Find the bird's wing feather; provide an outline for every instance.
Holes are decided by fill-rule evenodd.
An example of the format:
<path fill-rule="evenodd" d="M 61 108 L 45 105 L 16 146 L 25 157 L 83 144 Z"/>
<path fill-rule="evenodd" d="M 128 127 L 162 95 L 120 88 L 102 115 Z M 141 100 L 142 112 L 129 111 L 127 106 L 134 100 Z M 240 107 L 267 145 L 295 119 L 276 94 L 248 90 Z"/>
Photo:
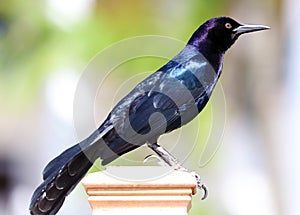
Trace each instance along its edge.
<path fill-rule="evenodd" d="M 189 121 L 196 116 L 200 112 L 197 108 L 197 100 L 205 96 L 210 96 L 212 86 L 214 83 L 215 73 L 207 75 L 211 68 L 201 57 L 200 61 L 195 55 L 194 58 L 180 64 L 169 66 L 162 67 L 165 71 L 160 70 L 155 74 L 162 73 L 163 75 L 160 74 L 160 78 L 153 83 L 150 91 L 139 94 L 134 98 L 129 107 L 129 118 L 130 126 L 139 134 L 146 134 L 150 132 L 150 134 L 156 136 L 179 127 L 182 126 L 182 114 L 186 112 L 193 112 L 191 109 L 195 109 L 194 110 L 193 116 L 189 117 Z"/>

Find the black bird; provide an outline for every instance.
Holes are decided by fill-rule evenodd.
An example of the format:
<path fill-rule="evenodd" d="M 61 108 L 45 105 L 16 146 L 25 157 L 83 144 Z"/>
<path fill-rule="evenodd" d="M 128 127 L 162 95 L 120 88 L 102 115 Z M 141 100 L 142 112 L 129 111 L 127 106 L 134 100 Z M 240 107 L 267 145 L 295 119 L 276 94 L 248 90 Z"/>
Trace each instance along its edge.
<path fill-rule="evenodd" d="M 257 31 L 268 29 L 268 26 L 241 24 L 229 17 L 217 17 L 207 21 L 196 30 L 183 50 L 169 62 L 136 86 L 133 90 L 116 105 L 101 126 L 86 139 L 64 151 L 47 165 L 43 172 L 43 181 L 33 194 L 29 208 L 32 215 L 55 215 L 62 205 L 66 196 L 73 190 L 93 164 L 97 158 L 102 159 L 102 165 L 106 165 L 123 154 L 133 150 L 146 143 L 170 165 L 176 164 L 175 158 L 160 152 L 157 142 L 160 135 L 169 132 L 182 126 L 190 121 L 200 113 L 208 101 L 222 71 L 222 63 L 224 54 L 242 34 Z"/>

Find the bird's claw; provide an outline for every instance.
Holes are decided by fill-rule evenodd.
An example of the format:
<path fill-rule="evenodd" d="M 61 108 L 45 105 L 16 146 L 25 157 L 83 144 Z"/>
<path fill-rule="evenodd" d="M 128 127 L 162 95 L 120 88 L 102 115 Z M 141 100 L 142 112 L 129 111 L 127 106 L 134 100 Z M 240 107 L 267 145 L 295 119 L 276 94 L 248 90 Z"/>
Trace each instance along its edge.
<path fill-rule="evenodd" d="M 144 158 L 143 163 L 147 163 L 150 159 L 154 158 L 159 160 L 159 157 L 153 154 L 149 154 L 151 155 L 148 155 Z"/>
<path fill-rule="evenodd" d="M 203 195 L 201 199 L 201 200 L 205 200 L 207 198 L 208 194 L 208 190 L 205 184 L 200 184 L 198 187 L 198 189 L 203 190 Z"/>
<path fill-rule="evenodd" d="M 149 154 L 151 155 L 146 156 L 143 161 L 143 163 L 146 163 L 150 161 L 150 159 L 154 159 L 158 160 L 158 164 L 161 166 L 166 166 L 166 163 L 158 156 L 154 154 Z"/>
<path fill-rule="evenodd" d="M 197 184 L 197 189 L 198 189 L 203 191 L 203 195 L 201 199 L 202 200 L 206 199 L 208 195 L 208 190 L 206 186 L 206 185 L 201 182 L 201 178 L 200 178 L 199 174 L 195 173 L 196 172 L 191 172 L 191 174 L 195 177 Z"/>

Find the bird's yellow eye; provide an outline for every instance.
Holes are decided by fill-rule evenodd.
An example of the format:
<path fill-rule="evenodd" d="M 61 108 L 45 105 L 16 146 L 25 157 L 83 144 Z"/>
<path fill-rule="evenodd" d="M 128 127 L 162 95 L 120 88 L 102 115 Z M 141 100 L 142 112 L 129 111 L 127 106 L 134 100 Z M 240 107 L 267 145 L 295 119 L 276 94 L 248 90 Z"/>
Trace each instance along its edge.
<path fill-rule="evenodd" d="M 231 29 L 232 27 L 233 26 L 229 23 L 226 23 L 225 26 L 227 29 Z"/>

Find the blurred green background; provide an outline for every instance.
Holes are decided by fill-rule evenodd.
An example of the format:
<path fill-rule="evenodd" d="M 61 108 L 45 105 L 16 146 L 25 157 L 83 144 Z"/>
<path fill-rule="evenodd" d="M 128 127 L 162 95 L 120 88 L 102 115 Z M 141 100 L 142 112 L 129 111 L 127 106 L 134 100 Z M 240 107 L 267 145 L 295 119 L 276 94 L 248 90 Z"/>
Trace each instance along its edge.
<path fill-rule="evenodd" d="M 300 32 L 296 19 L 300 19 L 299 8 L 300 4 L 295 0 L 269 0 L 263 1 L 253 0 L 231 1 L 211 0 L 164 1 L 128 0 L 60 0 L 30 1 L 12 0 L 0 2 L 0 182 L 0 200 L 1 214 L 24 214 L 28 207 L 32 192 L 41 181 L 41 172 L 46 163 L 63 150 L 86 136 L 103 121 L 113 105 L 145 76 L 154 71 L 167 62 L 167 58 L 151 56 L 130 60 L 118 66 L 101 87 L 96 98 L 91 96 L 88 85 L 101 85 L 95 81 L 97 76 L 103 77 L 108 73 L 101 66 L 94 68 L 91 78 L 87 80 L 87 86 L 82 94 L 95 106 L 89 108 L 73 102 L 76 88 L 81 77 L 98 53 L 125 39 L 148 35 L 164 36 L 173 41 L 178 41 L 175 46 L 163 44 L 159 47 L 153 44 L 156 48 L 171 57 L 176 54 L 198 26 L 208 19 L 216 16 L 225 15 L 233 17 L 242 22 L 269 25 L 271 30 L 241 37 L 226 55 L 222 77 L 210 103 L 196 120 L 181 130 L 162 138 L 161 143 L 183 161 L 185 166 L 198 172 L 211 191 L 207 201 L 200 201 L 200 196 L 195 196 L 190 214 L 231 214 L 236 215 L 265 214 L 277 214 L 294 215 L 300 213 L 300 207 L 297 201 L 298 197 L 300 174 L 298 154 L 300 150 L 299 141 L 300 113 L 299 88 L 300 74 L 297 67 L 300 47 Z M 59 214 L 90 214 L 91 210 L 86 200 L 86 194 L 80 184 L 67 199 Z M 110 165 L 141 165 L 143 159 L 150 151 L 143 147 Z M 74 119 L 75 114 L 93 115 L 93 122 L 78 125 Z M 116 62 L 112 53 L 107 60 L 107 64 Z M 147 45 L 133 48 L 147 52 Z M 120 52 L 129 54 L 134 51 L 129 48 Z M 172 146 L 176 140 L 176 149 Z"/>

